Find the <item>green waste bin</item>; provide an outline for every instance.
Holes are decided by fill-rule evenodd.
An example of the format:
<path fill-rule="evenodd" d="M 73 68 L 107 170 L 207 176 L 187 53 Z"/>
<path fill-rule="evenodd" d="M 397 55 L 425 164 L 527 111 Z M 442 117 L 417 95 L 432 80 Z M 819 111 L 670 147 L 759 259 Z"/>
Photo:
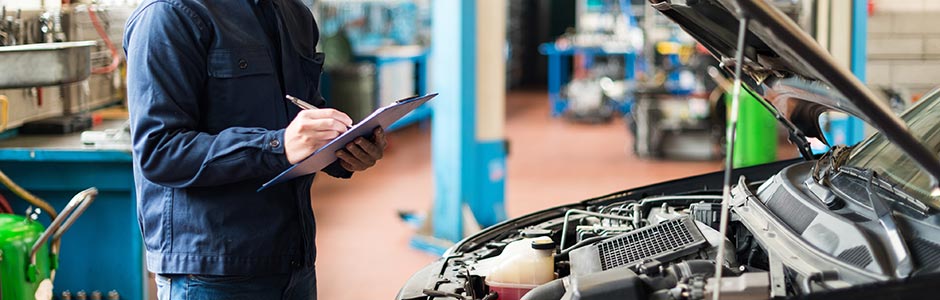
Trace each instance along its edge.
<path fill-rule="evenodd" d="M 771 113 L 765 109 L 761 103 L 746 91 L 741 91 L 737 129 L 737 138 L 735 142 L 733 164 L 734 168 L 747 167 L 772 162 L 777 159 L 777 150 L 778 138 L 776 125 L 777 121 Z M 726 93 L 725 98 L 729 111 L 732 97 L 730 93 Z"/>
<path fill-rule="evenodd" d="M 348 115 L 357 123 L 373 112 L 376 108 L 374 93 L 375 89 L 375 69 L 373 65 L 368 63 L 354 63 L 346 65 L 332 68 L 327 71 L 329 79 L 328 95 L 324 95 L 331 107 L 343 112 Z"/>

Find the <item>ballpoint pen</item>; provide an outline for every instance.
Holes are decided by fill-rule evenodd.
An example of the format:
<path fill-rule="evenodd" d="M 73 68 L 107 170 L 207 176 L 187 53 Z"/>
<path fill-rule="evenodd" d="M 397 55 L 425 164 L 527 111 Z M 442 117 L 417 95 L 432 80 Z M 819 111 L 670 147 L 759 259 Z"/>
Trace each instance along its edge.
<path fill-rule="evenodd" d="M 304 110 L 319 109 L 313 105 L 306 102 L 296 97 L 289 95 L 285 95 L 285 98 L 295 105 L 303 110 Z M 351 126 L 346 126 L 347 130 L 351 128 Z"/>
<path fill-rule="evenodd" d="M 295 105 L 302 109 L 306 110 L 311 109 L 318 109 L 313 105 L 308 103 L 296 97 L 289 95 L 285 95 L 285 98 Z"/>

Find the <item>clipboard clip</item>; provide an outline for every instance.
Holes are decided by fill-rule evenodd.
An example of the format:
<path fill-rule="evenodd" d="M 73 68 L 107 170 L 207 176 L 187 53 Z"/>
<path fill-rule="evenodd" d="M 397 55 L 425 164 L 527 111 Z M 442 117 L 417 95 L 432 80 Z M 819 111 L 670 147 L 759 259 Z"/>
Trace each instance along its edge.
<path fill-rule="evenodd" d="M 393 103 L 398 104 L 403 104 L 405 103 L 412 102 L 421 98 L 419 95 L 415 95 L 408 98 L 397 100 Z"/>

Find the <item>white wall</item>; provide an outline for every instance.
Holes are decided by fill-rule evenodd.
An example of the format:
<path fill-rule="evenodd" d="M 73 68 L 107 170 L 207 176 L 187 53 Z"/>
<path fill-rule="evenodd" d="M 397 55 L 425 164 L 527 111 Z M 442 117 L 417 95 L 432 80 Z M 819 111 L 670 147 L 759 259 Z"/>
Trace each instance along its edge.
<path fill-rule="evenodd" d="M 867 80 L 872 85 L 907 87 L 915 94 L 940 86 L 940 0 L 874 0 L 875 13 L 869 18 L 868 31 L 869 29 Z"/>

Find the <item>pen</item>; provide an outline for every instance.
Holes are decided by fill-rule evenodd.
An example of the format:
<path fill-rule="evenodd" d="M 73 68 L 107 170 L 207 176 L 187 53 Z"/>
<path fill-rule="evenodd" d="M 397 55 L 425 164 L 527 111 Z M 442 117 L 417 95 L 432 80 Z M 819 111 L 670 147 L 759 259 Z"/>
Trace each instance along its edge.
<path fill-rule="evenodd" d="M 295 105 L 303 110 L 304 110 L 319 109 L 313 105 L 306 102 L 296 97 L 289 95 L 285 95 L 285 98 Z M 346 126 L 347 130 L 351 128 L 350 126 Z"/>
<path fill-rule="evenodd" d="M 285 95 L 285 98 L 295 105 L 304 110 L 313 109 L 317 109 L 316 107 L 300 99 L 290 95 Z"/>

